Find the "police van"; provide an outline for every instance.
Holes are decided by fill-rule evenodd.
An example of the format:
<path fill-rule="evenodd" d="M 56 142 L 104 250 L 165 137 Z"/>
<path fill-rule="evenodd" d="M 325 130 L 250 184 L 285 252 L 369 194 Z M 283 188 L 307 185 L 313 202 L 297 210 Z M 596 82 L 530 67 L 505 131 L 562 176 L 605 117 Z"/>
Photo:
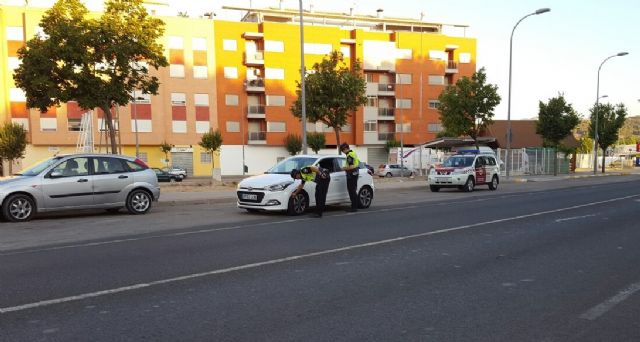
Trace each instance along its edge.
<path fill-rule="evenodd" d="M 445 160 L 443 164 L 437 166 L 429 172 L 428 179 L 429 188 L 433 192 L 437 192 L 442 188 L 450 187 L 459 189 L 466 192 L 472 192 L 477 185 L 488 185 L 490 190 L 496 190 L 499 184 L 500 166 L 493 152 L 478 150 L 458 150 L 456 154 L 451 156 Z"/>

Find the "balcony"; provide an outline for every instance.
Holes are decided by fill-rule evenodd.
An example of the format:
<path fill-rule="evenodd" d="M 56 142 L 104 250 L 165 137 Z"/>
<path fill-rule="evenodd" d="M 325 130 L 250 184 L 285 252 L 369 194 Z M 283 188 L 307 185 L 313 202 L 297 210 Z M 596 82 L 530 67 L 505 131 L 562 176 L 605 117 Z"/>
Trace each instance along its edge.
<path fill-rule="evenodd" d="M 247 118 L 252 119 L 263 119 L 266 117 L 265 106 L 263 105 L 251 105 L 247 107 Z"/>
<path fill-rule="evenodd" d="M 378 96 L 395 96 L 395 84 L 391 84 L 379 83 L 378 86 Z"/>
<path fill-rule="evenodd" d="M 252 131 L 248 132 L 248 144 L 266 144 L 266 132 L 262 131 L 257 131 L 251 132 Z"/>
<path fill-rule="evenodd" d="M 395 132 L 378 132 L 378 140 L 381 141 L 385 141 L 394 140 L 395 138 Z"/>
<path fill-rule="evenodd" d="M 458 73 L 458 64 L 457 62 L 452 60 L 448 60 L 447 62 L 446 60 L 445 73 L 449 74 Z"/>
<path fill-rule="evenodd" d="M 264 65 L 264 55 L 263 51 L 255 51 L 251 52 L 245 52 L 244 55 L 244 60 L 246 65 Z"/>
<path fill-rule="evenodd" d="M 394 112 L 395 112 L 394 108 L 384 108 L 380 107 L 382 108 L 378 108 L 378 120 L 394 120 Z"/>
<path fill-rule="evenodd" d="M 257 79 L 249 79 L 245 80 L 245 90 L 248 92 L 265 92 L 265 88 L 264 79 L 260 78 L 255 78 Z"/>

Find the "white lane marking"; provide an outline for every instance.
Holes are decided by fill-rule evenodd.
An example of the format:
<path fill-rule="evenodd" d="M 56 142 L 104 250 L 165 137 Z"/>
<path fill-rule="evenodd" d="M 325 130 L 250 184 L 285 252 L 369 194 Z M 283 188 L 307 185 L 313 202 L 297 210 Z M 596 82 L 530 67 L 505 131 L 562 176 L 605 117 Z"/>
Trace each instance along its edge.
<path fill-rule="evenodd" d="M 577 216 L 572 217 L 557 219 L 556 218 L 555 222 L 560 222 L 573 220 L 598 216 L 595 214 L 591 214 L 587 215 Z"/>
<path fill-rule="evenodd" d="M 190 231 L 156 235 L 133 238 L 114 239 L 105 241 L 66 245 L 13 252 L 0 253 L 0 256 L 8 256 L 58 250 L 98 246 L 155 239 L 170 237 L 210 233 L 215 232 L 248 228 L 270 225 L 278 225 L 284 223 L 291 223 L 315 219 L 303 218 L 289 219 L 285 220 L 264 222 L 251 224 L 243 224 L 226 227 L 205 229 Z M 425 207 L 433 205 L 437 206 L 443 203 L 423 202 L 419 205 L 406 206 L 399 208 L 385 208 L 362 211 L 354 213 L 349 213 L 330 215 L 332 217 L 340 217 L 352 215 L 356 215 L 413 209 L 421 207 Z M 513 194 L 500 196 L 497 198 L 505 198 L 525 196 L 529 194 Z M 459 204 L 478 202 L 481 199 L 474 199 L 470 200 L 455 202 Z"/>
<path fill-rule="evenodd" d="M 614 296 L 601 303 L 590 309 L 578 317 L 583 319 L 590 320 L 594 320 L 601 316 L 618 304 L 622 302 L 628 298 L 636 292 L 640 290 L 640 282 L 631 285 Z"/>
<path fill-rule="evenodd" d="M 414 239 L 461 230 L 471 229 L 498 223 L 518 220 L 526 218 L 561 212 L 618 201 L 640 196 L 640 194 L 594 202 L 568 207 L 488 221 L 437 230 L 423 233 L 404 236 L 355 245 L 304 254 L 242 265 L 238 266 L 192 274 L 145 283 L 141 283 L 117 288 L 54 299 L 47 300 L 10 307 L 0 308 L 0 314 L 19 311 L 75 301 L 107 295 L 131 291 L 152 286 L 167 284 L 198 278 L 244 270 L 309 258 L 319 256 L 334 254 L 342 252 L 394 243 L 396 242 Z"/>

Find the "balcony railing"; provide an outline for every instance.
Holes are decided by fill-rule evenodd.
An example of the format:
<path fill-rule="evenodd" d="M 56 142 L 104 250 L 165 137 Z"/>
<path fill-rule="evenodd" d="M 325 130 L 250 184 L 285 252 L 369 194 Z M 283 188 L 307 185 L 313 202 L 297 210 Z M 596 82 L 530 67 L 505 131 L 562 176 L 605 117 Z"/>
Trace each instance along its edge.
<path fill-rule="evenodd" d="M 452 60 L 448 60 L 446 63 L 446 71 L 444 72 L 453 73 L 457 73 L 458 71 L 458 62 Z"/>
<path fill-rule="evenodd" d="M 248 132 L 248 139 L 250 142 L 253 141 L 265 141 L 266 139 L 266 132 L 262 131 L 260 132 Z"/>
<path fill-rule="evenodd" d="M 395 137 L 395 132 L 379 132 L 378 135 L 378 140 L 382 141 L 386 141 L 393 140 Z"/>
<path fill-rule="evenodd" d="M 255 51 L 251 52 L 245 52 L 245 64 L 254 64 L 263 65 L 264 63 L 264 55 L 263 51 Z"/>
<path fill-rule="evenodd" d="M 394 115 L 394 108 L 378 108 L 378 115 L 380 116 L 389 117 L 393 117 Z"/>
<path fill-rule="evenodd" d="M 387 92 L 394 92 L 395 90 L 395 84 L 391 84 L 379 83 L 378 86 L 378 91 Z"/>
<path fill-rule="evenodd" d="M 245 80 L 245 87 L 246 91 L 253 91 L 264 92 L 265 90 L 265 86 L 264 79 L 260 78 L 255 78 L 257 79 L 249 79 Z"/>
<path fill-rule="evenodd" d="M 250 118 L 264 118 L 265 116 L 265 106 L 263 105 L 251 105 L 247 107 L 247 116 Z"/>

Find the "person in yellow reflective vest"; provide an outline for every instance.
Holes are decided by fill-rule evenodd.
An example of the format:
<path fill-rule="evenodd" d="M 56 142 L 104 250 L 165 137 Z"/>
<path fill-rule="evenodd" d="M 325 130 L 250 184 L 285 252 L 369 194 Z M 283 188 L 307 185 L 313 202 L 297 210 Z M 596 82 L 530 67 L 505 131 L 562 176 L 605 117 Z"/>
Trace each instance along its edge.
<path fill-rule="evenodd" d="M 342 143 L 339 150 L 347 156 L 346 160 L 346 164 L 343 169 L 346 173 L 346 178 L 347 188 L 349 195 L 351 203 L 351 208 L 347 211 L 352 212 L 356 212 L 358 207 L 357 189 L 357 185 L 359 174 L 359 166 L 360 162 L 358 157 L 356 153 L 352 151 L 347 143 Z"/>
<path fill-rule="evenodd" d="M 290 174 L 293 179 L 300 179 L 301 182 L 294 192 L 290 196 L 294 197 L 302 190 L 306 182 L 315 182 L 316 185 L 315 192 L 316 211 L 313 217 L 321 218 L 325 208 L 326 198 L 330 181 L 330 174 L 329 170 L 318 166 L 309 166 L 299 169 L 293 169 Z"/>

